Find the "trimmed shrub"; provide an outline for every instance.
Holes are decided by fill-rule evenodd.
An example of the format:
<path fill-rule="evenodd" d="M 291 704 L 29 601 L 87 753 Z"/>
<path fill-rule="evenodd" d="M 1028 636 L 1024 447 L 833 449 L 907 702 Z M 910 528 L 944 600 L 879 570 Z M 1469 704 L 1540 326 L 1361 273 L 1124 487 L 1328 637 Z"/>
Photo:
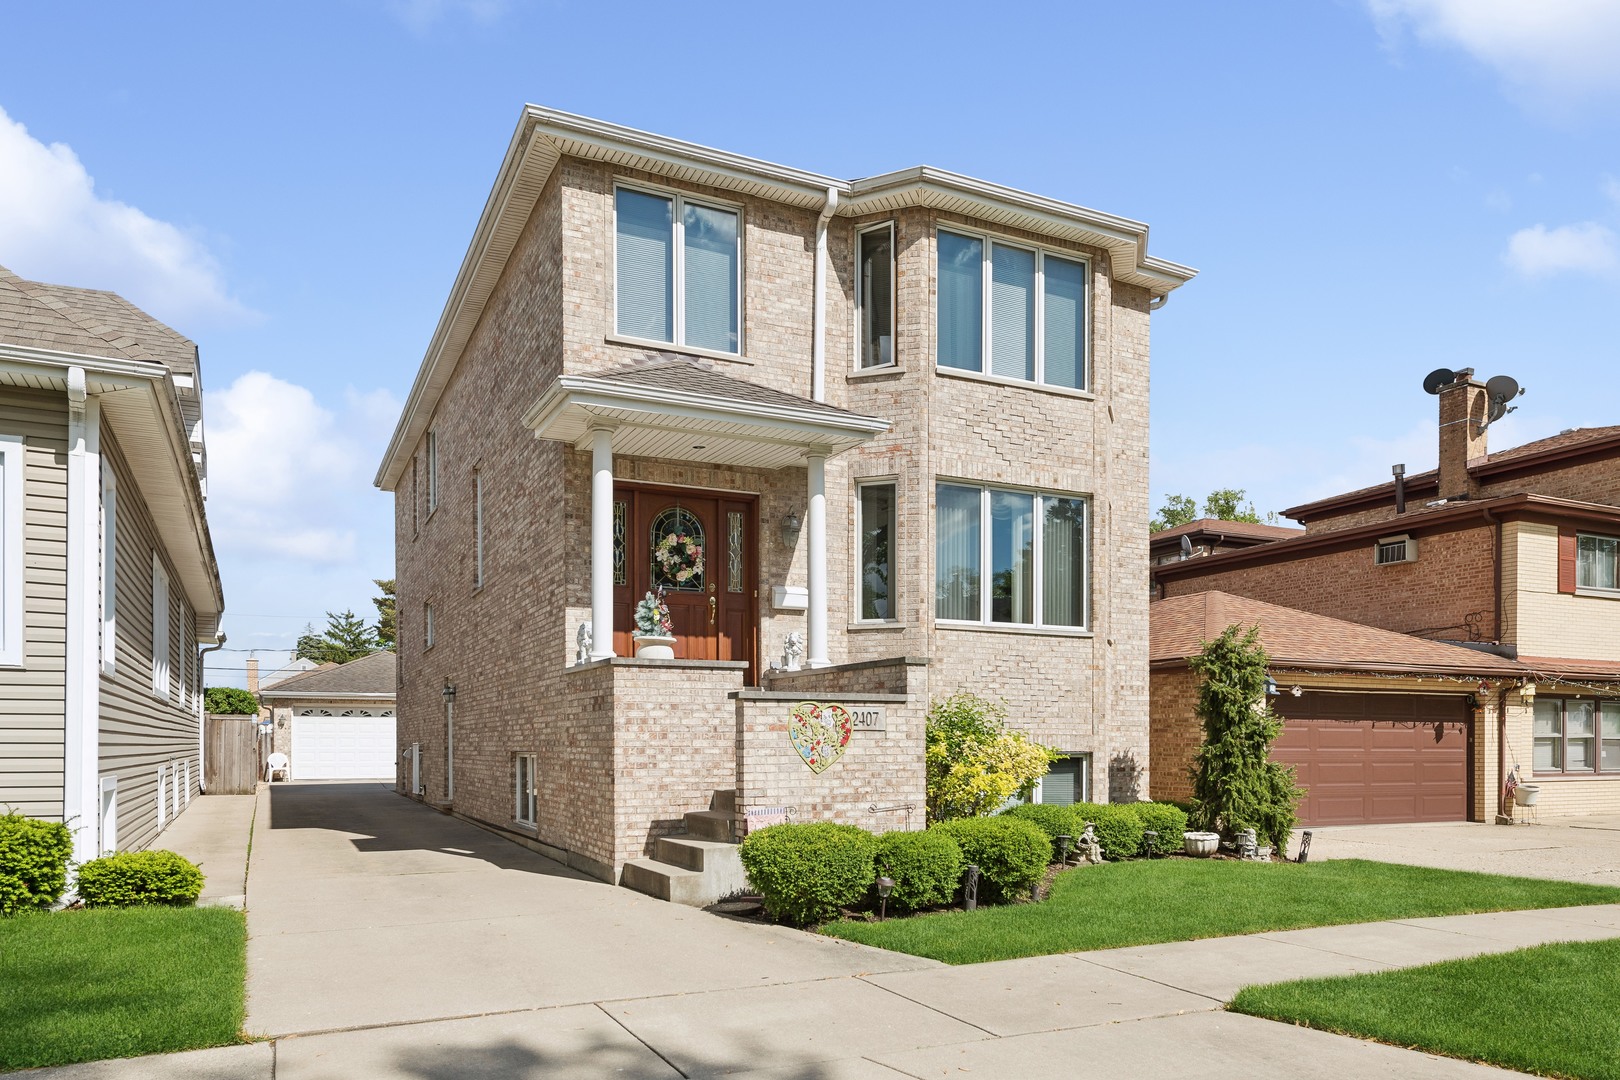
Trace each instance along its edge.
<path fill-rule="evenodd" d="M 874 866 L 877 838 L 855 826 L 824 822 L 773 825 L 749 834 L 743 841 L 739 854 L 751 884 L 761 895 L 765 909 L 776 919 L 798 926 L 820 923 L 837 916 L 842 908 L 859 905 L 865 899 L 875 877 Z"/>
<path fill-rule="evenodd" d="M 1085 822 L 1094 822 L 1099 843 L 1105 857 L 1111 860 L 1135 858 L 1141 855 L 1144 829 L 1142 821 L 1129 804 L 1110 804 L 1078 803 L 1072 808 L 1079 820 L 1077 827 L 1083 831 Z"/>
<path fill-rule="evenodd" d="M 64 823 L 33 819 L 13 811 L 0 816 L 0 916 L 10 916 L 23 909 L 50 906 L 60 899 L 66 887 L 66 870 L 72 851 L 72 833 Z"/>
<path fill-rule="evenodd" d="M 980 898 L 988 902 L 1005 902 L 1031 892 L 1044 875 L 1052 853 L 1052 844 L 1047 834 L 1035 823 L 1015 817 L 997 816 L 989 818 L 962 818 L 939 823 L 930 830 L 945 833 L 959 844 L 965 863 L 977 864 L 981 874 Z"/>
<path fill-rule="evenodd" d="M 124 907 L 158 905 L 181 906 L 195 903 L 203 887 L 204 876 L 192 862 L 173 852 L 162 849 L 114 854 L 84 863 L 79 869 L 77 891 L 86 907 Z"/>
<path fill-rule="evenodd" d="M 1069 835 L 1072 839 L 1071 852 L 1083 828 L 1083 822 L 1079 821 L 1072 806 L 1051 804 L 1023 804 L 1003 810 L 999 816 L 1010 817 L 1027 821 L 1042 829 L 1053 843 L 1052 861 L 1056 861 L 1059 854 L 1056 838 L 1061 835 Z"/>
<path fill-rule="evenodd" d="M 964 861 L 959 844 L 943 831 L 933 829 L 920 832 L 892 831 L 878 836 L 875 865 L 877 875 L 885 874 L 895 881 L 895 887 L 889 899 L 889 908 L 901 914 L 949 904 L 960 883 Z"/>
<path fill-rule="evenodd" d="M 1184 847 L 1183 840 L 1188 820 L 1186 812 L 1176 806 L 1167 803 L 1140 802 L 1130 805 L 1130 809 L 1135 813 L 1145 829 L 1155 831 L 1157 836 L 1153 844 L 1154 853 L 1164 855 L 1181 853 Z"/>

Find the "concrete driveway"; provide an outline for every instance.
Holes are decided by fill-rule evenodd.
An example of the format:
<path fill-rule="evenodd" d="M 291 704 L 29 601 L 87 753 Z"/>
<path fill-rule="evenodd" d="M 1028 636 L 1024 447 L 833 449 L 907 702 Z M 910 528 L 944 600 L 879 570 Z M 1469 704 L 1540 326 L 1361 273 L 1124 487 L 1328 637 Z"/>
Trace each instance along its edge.
<path fill-rule="evenodd" d="M 1620 886 L 1620 814 L 1552 819 L 1540 823 L 1505 826 L 1458 822 L 1452 823 L 1314 827 L 1310 858 L 1356 858 L 1423 866 Z M 1297 838 L 1290 849 L 1297 849 Z"/>

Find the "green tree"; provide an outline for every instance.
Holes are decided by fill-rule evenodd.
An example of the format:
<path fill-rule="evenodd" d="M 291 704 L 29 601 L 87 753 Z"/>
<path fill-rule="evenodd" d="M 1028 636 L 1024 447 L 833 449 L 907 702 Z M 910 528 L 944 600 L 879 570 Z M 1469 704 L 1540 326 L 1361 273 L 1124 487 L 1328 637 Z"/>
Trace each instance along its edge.
<path fill-rule="evenodd" d="M 351 609 L 339 613 L 327 612 L 328 624 L 324 632 L 317 634 L 312 626 L 306 626 L 305 633 L 298 638 L 295 653 L 297 657 L 319 663 L 346 663 L 377 651 L 381 648 L 375 630 L 354 614 Z"/>
<path fill-rule="evenodd" d="M 1205 735 L 1192 769 L 1193 791 L 1191 821 L 1197 828 L 1222 832 L 1229 837 L 1245 827 L 1255 829 L 1261 843 L 1272 845 L 1274 851 L 1283 852 L 1297 819 L 1297 804 L 1303 793 L 1296 785 L 1294 768 L 1269 760 L 1270 745 L 1282 732 L 1282 722 L 1270 708 L 1265 691 L 1269 658 L 1260 643 L 1258 626 L 1245 631 L 1234 623 L 1213 640 L 1204 642 L 1201 653 L 1188 661 L 1191 668 L 1202 677 L 1197 710 Z"/>
<path fill-rule="evenodd" d="M 927 718 L 925 747 L 927 815 L 930 822 L 994 814 L 1011 796 L 1027 793 L 1059 755 L 1023 733 L 1005 726 L 1006 707 L 964 691 L 932 702 Z"/>
<path fill-rule="evenodd" d="M 257 698 L 246 690 L 232 687 L 207 687 L 204 692 L 206 713 L 218 715 L 256 715 L 259 711 L 259 703 Z"/>
<path fill-rule="evenodd" d="M 395 579 L 373 579 L 381 594 L 372 600 L 378 612 L 378 619 L 375 625 L 375 636 L 378 643 L 382 648 L 393 649 L 396 643 L 397 609 Z"/>
<path fill-rule="evenodd" d="M 1150 532 L 1156 532 L 1186 524 L 1196 519 L 1198 515 L 1198 505 L 1196 500 L 1183 495 L 1167 494 L 1165 505 L 1160 508 L 1159 515 L 1150 521 Z"/>
<path fill-rule="evenodd" d="M 1158 532 L 1189 523 L 1202 517 L 1220 520 L 1265 524 L 1275 524 L 1278 515 L 1268 512 L 1262 519 L 1251 501 L 1246 502 L 1246 489 L 1228 489 L 1213 490 L 1204 500 L 1201 514 L 1197 499 L 1182 495 L 1167 494 L 1165 503 L 1150 523 L 1150 532 Z"/>

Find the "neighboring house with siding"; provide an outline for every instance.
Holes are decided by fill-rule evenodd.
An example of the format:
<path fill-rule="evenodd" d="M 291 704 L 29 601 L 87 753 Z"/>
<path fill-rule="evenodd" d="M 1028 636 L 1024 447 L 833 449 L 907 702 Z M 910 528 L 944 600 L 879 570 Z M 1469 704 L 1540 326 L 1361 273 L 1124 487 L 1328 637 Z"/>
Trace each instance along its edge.
<path fill-rule="evenodd" d="M 101 850 L 146 848 L 201 789 L 202 644 L 217 642 L 223 595 L 204 513 L 206 468 L 197 349 L 193 343 L 112 293 L 30 282 L 0 267 L 0 802 L 30 815 L 68 821 L 74 830 L 74 859 L 89 859 Z"/>
<path fill-rule="evenodd" d="M 787 814 L 887 829 L 924 822 L 923 719 L 931 700 L 961 689 L 1008 701 L 1011 722 L 1065 753 L 1041 797 L 1134 799 L 1146 793 L 1149 314 L 1195 271 L 1148 255 L 1145 224 L 928 167 L 848 182 L 531 105 L 521 118 L 376 480 L 396 497 L 401 787 L 419 794 L 612 881 L 645 859 L 682 828 L 728 836 Z M 656 584 L 668 586 L 677 638 L 673 660 L 634 659 L 633 606 Z M 804 701 L 858 724 L 841 758 L 806 763 L 789 736 L 811 732 Z"/>
<path fill-rule="evenodd" d="M 1506 774 L 1540 785 L 1538 813 L 1567 815 L 1620 810 L 1620 426 L 1580 429 L 1493 453 L 1487 449 L 1487 388 L 1465 370 L 1438 393 L 1439 452 L 1437 469 L 1284 511 L 1306 527 L 1303 535 L 1241 550 L 1158 565 L 1151 570 L 1159 596 L 1180 600 L 1202 593 L 1224 593 L 1294 610 L 1293 626 L 1302 612 L 1468 648 L 1489 664 L 1507 664 L 1498 675 L 1442 677 L 1418 670 L 1426 693 L 1466 700 L 1467 754 L 1449 757 L 1445 739 L 1431 739 L 1429 757 L 1410 761 L 1408 793 L 1422 787 L 1421 774 L 1467 770 L 1470 792 L 1465 811 L 1447 810 L 1449 816 L 1489 821 L 1507 812 Z M 1371 697 L 1365 718 L 1326 726 L 1318 733 L 1340 772 L 1355 768 L 1370 779 L 1379 771 L 1378 703 L 1389 704 L 1389 721 L 1412 711 L 1396 698 L 1414 687 L 1384 680 L 1374 686 L 1389 696 Z M 1337 654 L 1342 672 L 1359 672 L 1375 658 L 1357 658 L 1355 635 L 1343 635 Z M 1366 809 L 1393 804 L 1385 792 L 1375 800 L 1369 785 Z"/>

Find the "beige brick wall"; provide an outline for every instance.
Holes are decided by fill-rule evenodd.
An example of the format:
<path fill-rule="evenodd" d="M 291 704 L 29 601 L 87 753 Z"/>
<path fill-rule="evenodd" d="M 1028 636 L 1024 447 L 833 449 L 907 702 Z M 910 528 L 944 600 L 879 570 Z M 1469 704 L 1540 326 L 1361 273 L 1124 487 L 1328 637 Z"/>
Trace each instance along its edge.
<path fill-rule="evenodd" d="M 1550 523 L 1519 521 L 1506 524 L 1504 534 L 1504 574 L 1512 597 L 1508 640 L 1515 642 L 1522 653 L 1533 656 L 1620 660 L 1620 597 L 1558 593 L 1557 560 L 1558 527 Z"/>

